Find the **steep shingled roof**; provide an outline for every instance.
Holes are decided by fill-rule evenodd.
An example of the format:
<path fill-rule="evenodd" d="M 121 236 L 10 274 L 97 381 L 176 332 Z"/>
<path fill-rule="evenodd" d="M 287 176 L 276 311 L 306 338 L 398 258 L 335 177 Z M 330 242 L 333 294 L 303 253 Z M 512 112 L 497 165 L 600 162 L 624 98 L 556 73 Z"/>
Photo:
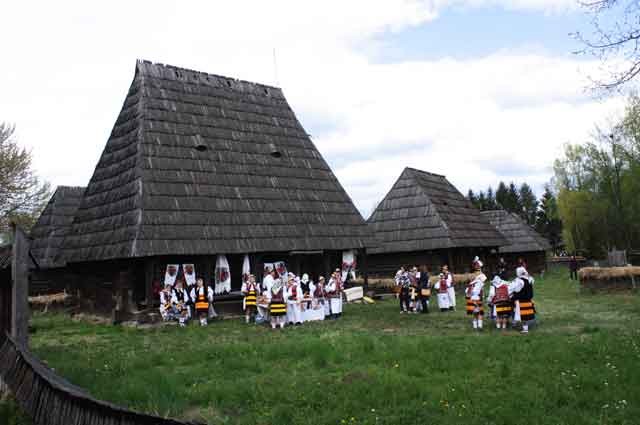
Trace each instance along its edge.
<path fill-rule="evenodd" d="M 364 220 L 297 119 L 279 88 L 138 60 L 134 78 L 119 116 L 86 191 L 63 249 L 65 258 L 71 262 L 160 255 L 263 252 L 360 248 L 365 246 L 369 232 Z"/>
<path fill-rule="evenodd" d="M 32 254 L 41 268 L 48 268 L 64 266 L 64 262 L 60 259 L 58 255 L 64 239 L 69 231 L 75 215 L 82 198 L 85 188 L 79 187 L 58 186 L 34 226 L 31 230 L 30 235 L 32 240 L 30 249 Z"/>
<path fill-rule="evenodd" d="M 545 239 L 517 215 L 503 210 L 493 210 L 491 211 L 483 211 L 482 215 L 488 219 L 493 226 L 495 226 L 506 239 L 508 243 L 500 246 L 499 253 L 513 253 L 524 252 L 545 251 L 550 249 L 550 243 Z"/>
<path fill-rule="evenodd" d="M 375 235 L 378 245 L 368 251 L 374 254 L 378 253 L 405 252 L 462 247 L 496 247 L 505 243 L 504 238 L 456 188 L 444 176 L 406 167 L 399 178 L 372 214 L 368 221 Z"/>

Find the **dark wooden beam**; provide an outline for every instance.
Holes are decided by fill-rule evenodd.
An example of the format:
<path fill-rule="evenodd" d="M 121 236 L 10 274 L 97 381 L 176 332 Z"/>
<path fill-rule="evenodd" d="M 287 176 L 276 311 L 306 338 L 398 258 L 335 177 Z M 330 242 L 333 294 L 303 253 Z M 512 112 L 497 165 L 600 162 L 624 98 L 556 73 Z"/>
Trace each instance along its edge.
<path fill-rule="evenodd" d="M 14 235 L 13 241 L 12 264 L 12 307 L 11 334 L 15 341 L 22 346 L 26 347 L 28 343 L 28 333 L 29 311 L 28 299 L 29 287 L 29 241 L 27 235 L 17 226 L 12 226 Z"/>

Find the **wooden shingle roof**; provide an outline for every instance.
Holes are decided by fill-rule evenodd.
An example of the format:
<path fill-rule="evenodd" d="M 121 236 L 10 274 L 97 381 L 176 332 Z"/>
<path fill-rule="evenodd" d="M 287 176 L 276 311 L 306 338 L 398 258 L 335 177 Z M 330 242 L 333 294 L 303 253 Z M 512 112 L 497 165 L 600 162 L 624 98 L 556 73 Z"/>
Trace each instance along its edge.
<path fill-rule="evenodd" d="M 509 243 L 499 246 L 499 253 L 513 253 L 526 252 L 545 251 L 550 249 L 550 245 L 548 241 L 538 233 L 516 214 L 501 210 L 494 210 L 490 211 L 483 211 L 482 215 L 488 219 L 492 225 L 496 227 Z"/>
<path fill-rule="evenodd" d="M 496 247 L 505 243 L 504 238 L 456 188 L 444 176 L 406 167 L 399 178 L 372 214 L 368 221 L 376 238 L 377 245 L 368 251 L 374 254 L 379 253 L 405 252 L 464 247 Z"/>
<path fill-rule="evenodd" d="M 81 200 L 85 189 L 84 187 L 76 187 L 58 186 L 32 229 L 30 235 L 32 240 L 30 249 L 32 254 L 41 268 L 48 268 L 64 266 L 64 262 L 59 258 L 59 252 L 63 242 L 64 238 L 68 233 Z"/>
<path fill-rule="evenodd" d="M 86 191 L 63 249 L 65 258 L 71 262 L 160 255 L 265 252 L 304 250 L 337 250 L 364 247 L 369 234 L 365 221 L 297 119 L 279 88 L 138 60 L 134 78 L 119 116 Z"/>

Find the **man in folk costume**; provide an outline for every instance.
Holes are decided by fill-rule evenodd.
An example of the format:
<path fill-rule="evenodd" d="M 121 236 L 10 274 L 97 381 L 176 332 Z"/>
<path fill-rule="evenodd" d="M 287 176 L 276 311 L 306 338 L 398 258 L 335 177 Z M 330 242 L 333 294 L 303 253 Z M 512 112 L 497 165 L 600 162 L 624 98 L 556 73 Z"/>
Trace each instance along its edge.
<path fill-rule="evenodd" d="M 455 310 L 456 306 L 456 302 L 455 283 L 453 278 L 453 274 L 449 270 L 448 265 L 442 265 L 442 272 L 445 277 L 447 281 L 448 293 L 450 299 L 449 310 Z"/>
<path fill-rule="evenodd" d="M 205 285 L 202 278 L 197 278 L 195 287 L 191 291 L 191 298 L 195 307 L 195 311 L 198 317 L 201 326 L 208 326 L 207 318 L 209 314 L 209 309 L 210 305 L 213 301 L 213 290 L 207 285 Z"/>
<path fill-rule="evenodd" d="M 424 314 L 429 313 L 429 302 L 431 295 L 431 284 L 429 280 L 429 274 L 426 266 L 423 265 L 418 275 L 419 300 L 421 305 L 421 312 Z"/>
<path fill-rule="evenodd" d="M 487 279 L 486 276 L 482 271 L 482 263 L 477 256 L 473 264 L 476 275 L 467 286 L 465 293 L 467 301 L 466 306 L 467 315 L 472 315 L 472 323 L 473 329 L 481 330 L 483 327 L 483 318 L 484 314 L 483 303 L 483 295 L 484 285 Z"/>
<path fill-rule="evenodd" d="M 341 273 L 340 269 L 336 269 L 332 275 L 326 288 L 327 293 L 330 301 L 331 317 L 335 319 L 342 315 L 342 291 L 343 293 L 341 278 Z"/>
<path fill-rule="evenodd" d="M 437 294 L 438 306 L 441 312 L 449 311 L 450 305 L 450 298 L 448 288 L 449 290 L 450 283 L 445 274 L 440 272 L 438 280 L 434 286 L 434 288 Z"/>
<path fill-rule="evenodd" d="M 400 313 L 407 313 L 410 308 L 410 288 L 411 282 L 409 274 L 403 266 L 396 275 L 396 284 L 398 288 L 398 294 L 400 310 Z"/>
<path fill-rule="evenodd" d="M 172 297 L 172 305 L 178 316 L 179 324 L 182 327 L 186 326 L 186 322 L 191 318 L 191 312 L 189 307 L 190 297 L 184 286 L 182 279 L 177 279 L 173 290 Z"/>
<path fill-rule="evenodd" d="M 314 284 L 310 279 L 308 274 L 304 273 L 300 280 L 300 288 L 302 292 L 303 297 L 302 310 L 309 309 L 311 306 L 311 301 L 313 297 Z"/>
<path fill-rule="evenodd" d="M 167 282 L 163 290 L 159 292 L 160 301 L 160 305 L 159 309 L 163 321 L 167 321 L 171 320 L 175 318 L 174 311 L 172 303 L 172 288 L 171 284 Z"/>
<path fill-rule="evenodd" d="M 513 312 L 513 305 L 509 288 L 509 282 L 503 280 L 500 276 L 496 275 L 492 281 L 489 296 L 487 300 L 492 309 L 492 317 L 495 317 L 497 329 L 506 329 L 510 318 Z"/>
<path fill-rule="evenodd" d="M 529 323 L 535 319 L 536 310 L 533 300 L 533 287 L 534 279 L 528 273 L 522 261 L 519 261 L 520 265 L 516 270 L 516 278 L 513 283 L 514 315 L 514 322 L 522 322 L 522 333 L 528 333 L 529 327 Z"/>
<path fill-rule="evenodd" d="M 255 276 L 253 274 L 249 274 L 247 280 L 242 283 L 241 291 L 244 297 L 243 302 L 243 310 L 245 311 L 245 315 L 246 323 L 250 323 L 252 316 L 255 316 L 257 312 L 257 299 L 259 292 L 259 288 L 255 280 Z"/>
<path fill-rule="evenodd" d="M 287 309 L 285 298 L 285 289 L 281 279 L 274 279 L 273 285 L 268 293 L 269 300 L 269 312 L 272 329 L 276 329 L 277 327 L 284 328 Z"/>
<path fill-rule="evenodd" d="M 302 292 L 299 286 L 297 285 L 295 277 L 291 272 L 289 275 L 289 279 L 286 290 L 287 314 L 287 323 L 294 325 L 301 325 L 302 323 L 301 303 L 302 299 Z"/>

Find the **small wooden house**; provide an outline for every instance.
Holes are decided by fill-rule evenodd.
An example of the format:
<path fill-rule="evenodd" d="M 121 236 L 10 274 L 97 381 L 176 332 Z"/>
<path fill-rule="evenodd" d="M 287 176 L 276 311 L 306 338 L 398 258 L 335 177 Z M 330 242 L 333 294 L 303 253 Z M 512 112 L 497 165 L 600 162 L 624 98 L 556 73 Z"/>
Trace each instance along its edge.
<path fill-rule="evenodd" d="M 502 235 L 488 221 L 444 176 L 406 167 L 401 175 L 368 220 L 376 241 L 368 251 L 369 274 L 378 276 L 392 274 L 402 265 L 426 265 L 436 272 L 444 264 L 448 264 L 451 270 L 458 274 L 470 270 L 473 258 L 477 255 L 489 266 L 498 248 L 506 242 Z"/>
<path fill-rule="evenodd" d="M 124 289 L 137 304 L 149 304 L 153 298 L 153 284 L 162 280 L 167 264 L 194 264 L 196 273 L 212 282 L 217 254 L 225 254 L 230 264 L 232 291 L 240 290 L 243 257 L 249 253 L 253 272 L 261 277 L 262 263 L 283 260 L 294 273 L 304 271 L 316 276 L 341 265 L 342 251 L 365 249 L 370 234 L 366 223 L 299 121 L 279 88 L 146 61 L 138 61 L 128 94 L 61 248 L 60 257 L 77 276 L 77 285 L 86 290 L 88 297 L 98 299 L 97 308 L 113 305 L 110 297 Z"/>
<path fill-rule="evenodd" d="M 529 273 L 541 273 L 546 267 L 546 254 L 551 248 L 549 242 L 517 215 L 503 210 L 495 210 L 491 211 L 483 211 L 482 214 L 503 235 L 508 243 L 499 246 L 498 253 L 513 270 L 517 264 L 518 259 L 522 258 L 526 262 Z"/>
<path fill-rule="evenodd" d="M 36 264 L 32 269 L 30 275 L 30 293 L 35 295 L 63 290 L 71 278 L 63 258 L 59 255 L 64 238 L 68 234 L 85 189 L 84 187 L 77 187 L 59 186 L 55 190 L 48 203 L 30 232 L 31 242 L 30 252 Z"/>

